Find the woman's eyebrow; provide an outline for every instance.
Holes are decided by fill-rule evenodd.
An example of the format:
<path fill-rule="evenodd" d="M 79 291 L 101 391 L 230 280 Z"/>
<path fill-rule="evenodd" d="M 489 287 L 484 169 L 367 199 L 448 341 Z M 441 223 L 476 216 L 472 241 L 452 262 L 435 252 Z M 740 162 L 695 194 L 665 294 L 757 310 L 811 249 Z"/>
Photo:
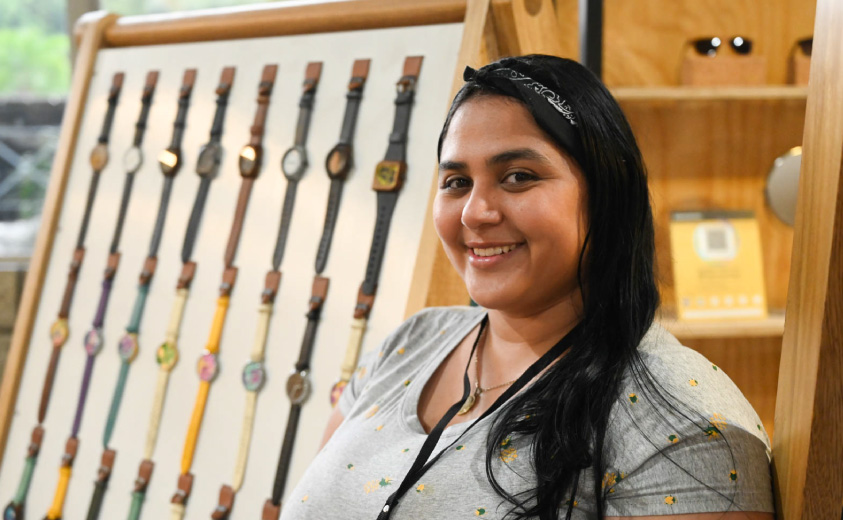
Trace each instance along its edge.
<path fill-rule="evenodd" d="M 467 169 L 467 164 L 463 162 L 453 161 L 442 161 L 439 165 L 439 171 L 442 172 L 442 171 L 455 170 L 459 171 Z"/>
<path fill-rule="evenodd" d="M 491 166 L 510 162 L 516 160 L 532 160 L 544 163 L 549 165 L 550 161 L 547 157 L 535 150 L 530 148 L 519 148 L 502 152 L 493 156 L 487 160 L 487 164 Z"/>

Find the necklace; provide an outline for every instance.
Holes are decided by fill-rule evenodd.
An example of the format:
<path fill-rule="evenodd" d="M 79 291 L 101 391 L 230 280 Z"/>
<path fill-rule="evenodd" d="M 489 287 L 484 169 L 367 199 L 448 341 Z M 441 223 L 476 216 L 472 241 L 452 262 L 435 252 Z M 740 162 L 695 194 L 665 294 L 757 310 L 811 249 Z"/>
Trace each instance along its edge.
<path fill-rule="evenodd" d="M 492 390 L 508 386 L 514 383 L 517 379 L 517 378 L 507 382 L 486 388 L 481 387 L 480 382 L 480 371 L 479 367 L 480 363 L 480 351 L 479 347 L 475 353 L 475 374 L 476 374 L 474 391 L 467 398 L 458 412 L 457 415 L 463 415 L 469 412 L 483 393 Z M 483 345 L 485 345 L 485 329 L 484 332 Z"/>

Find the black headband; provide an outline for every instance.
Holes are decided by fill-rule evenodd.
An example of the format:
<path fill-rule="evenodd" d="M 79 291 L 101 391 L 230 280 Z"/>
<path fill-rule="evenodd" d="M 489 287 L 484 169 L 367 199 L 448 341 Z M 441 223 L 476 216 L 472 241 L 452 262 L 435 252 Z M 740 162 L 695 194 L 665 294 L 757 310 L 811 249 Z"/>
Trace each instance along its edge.
<path fill-rule="evenodd" d="M 525 103 L 539 126 L 549 134 L 578 164 L 582 169 L 584 162 L 584 155 L 580 138 L 577 129 L 577 117 L 570 105 L 555 92 L 537 81 L 512 69 L 503 67 L 490 69 L 486 67 L 476 70 L 467 66 L 463 75 L 463 80 L 491 86 Z"/>

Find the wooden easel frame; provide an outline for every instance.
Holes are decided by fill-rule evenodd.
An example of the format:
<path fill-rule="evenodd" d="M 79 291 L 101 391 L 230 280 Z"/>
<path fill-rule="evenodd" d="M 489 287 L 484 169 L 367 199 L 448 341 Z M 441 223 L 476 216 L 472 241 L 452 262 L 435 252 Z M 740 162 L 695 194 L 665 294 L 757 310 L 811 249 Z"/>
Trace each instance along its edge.
<path fill-rule="evenodd" d="M 60 137 L 52 168 L 42 216 L 42 222 L 27 275 L 0 390 L 0 465 L 3 458 L 42 290 L 65 195 L 71 165 L 97 55 L 102 48 L 224 40 L 464 22 L 464 28 L 451 90 L 453 95 L 462 83 L 462 68 L 467 64 L 478 66 L 500 56 L 503 48 L 509 53 L 540 52 L 560 54 L 556 42 L 556 17 L 551 0 L 531 2 L 529 10 L 520 0 L 407 0 L 397 3 L 378 0 L 305 5 L 271 4 L 161 16 L 120 17 L 102 12 L 89 13 L 80 19 L 75 31 L 79 46 Z M 436 239 L 431 217 L 435 178 L 433 174 L 425 225 L 406 309 L 407 316 L 428 305 L 466 304 L 468 297 Z M 498 14 L 500 28 L 496 29 L 493 11 Z"/>

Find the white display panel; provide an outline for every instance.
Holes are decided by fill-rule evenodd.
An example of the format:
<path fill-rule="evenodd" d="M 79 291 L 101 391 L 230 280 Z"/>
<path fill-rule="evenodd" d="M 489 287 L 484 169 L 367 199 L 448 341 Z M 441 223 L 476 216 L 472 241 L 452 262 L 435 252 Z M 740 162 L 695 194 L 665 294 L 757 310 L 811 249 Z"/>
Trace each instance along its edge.
<path fill-rule="evenodd" d="M 246 479 L 236 499 L 232 518 L 257 518 L 270 493 L 289 408 L 283 385 L 298 356 L 330 182 L 324 170 L 324 158 L 338 139 L 344 111 L 346 88 L 354 59 L 372 59 L 357 123 L 354 168 L 347 179 L 325 276 L 331 280 L 312 359 L 313 394 L 303 409 L 287 489 L 291 491 L 317 450 L 330 409 L 329 391 L 339 374 L 358 288 L 363 278 L 375 219 L 376 197 L 371 188 L 373 168 L 383 157 L 393 122 L 395 90 L 405 56 L 424 55 L 409 132 L 408 174 L 394 213 L 378 291 L 362 350 L 371 350 L 402 321 L 436 165 L 436 143 L 446 111 L 463 25 L 444 25 L 102 50 L 98 55 L 41 296 L 0 475 L 0 499 L 5 505 L 18 486 L 51 347 L 47 334 L 58 310 L 92 172 L 87 159 L 100 131 L 112 75 L 119 70 L 126 74 L 110 140 L 111 160 L 101 177 L 86 243 L 86 254 L 70 313 L 70 336 L 61 358 L 44 427 L 46 433 L 26 504 L 28 518 L 42 518 L 52 501 L 65 442 L 70 432 L 85 360 L 82 339 L 93 319 L 124 180 L 122 157 L 132 141 L 143 83 L 149 70 L 161 71 L 142 148 L 146 159 L 137 175 L 120 246 L 122 255 L 105 320 L 105 347 L 97 358 L 79 438 L 80 444 L 64 510 L 66 519 L 86 516 L 102 449 L 102 433 L 120 364 L 116 346 L 129 320 L 158 205 L 163 178 L 154 159 L 170 142 L 183 70 L 198 68 L 182 147 L 184 167 L 175 180 L 162 244 L 139 335 L 140 353 L 132 365 L 111 445 L 118 453 L 100 519 L 125 518 L 143 449 L 152 395 L 158 371 L 154 352 L 164 337 L 179 273 L 182 241 L 199 180 L 194 170 L 199 147 L 207 141 L 215 107 L 215 88 L 225 65 L 237 67 L 221 141 L 225 151 L 219 177 L 213 181 L 193 257 L 198 265 L 178 342 L 181 358 L 172 375 L 142 519 L 166 519 L 177 480 L 183 444 L 198 385 L 195 364 L 207 340 L 223 268 L 223 254 L 240 184 L 236 152 L 248 142 L 261 70 L 267 63 L 279 64 L 266 124 L 263 167 L 249 204 L 235 264 L 239 269 L 219 353 L 221 372 L 213 384 L 192 470 L 196 477 L 185 518 L 207 519 L 217 503 L 219 486 L 231 483 L 245 399 L 240 374 L 251 348 L 265 274 L 270 269 L 286 183 L 279 166 L 283 152 L 293 143 L 302 83 L 307 61 L 324 62 L 307 144 L 311 165 L 299 186 L 266 352 L 268 380 L 260 394 Z"/>

